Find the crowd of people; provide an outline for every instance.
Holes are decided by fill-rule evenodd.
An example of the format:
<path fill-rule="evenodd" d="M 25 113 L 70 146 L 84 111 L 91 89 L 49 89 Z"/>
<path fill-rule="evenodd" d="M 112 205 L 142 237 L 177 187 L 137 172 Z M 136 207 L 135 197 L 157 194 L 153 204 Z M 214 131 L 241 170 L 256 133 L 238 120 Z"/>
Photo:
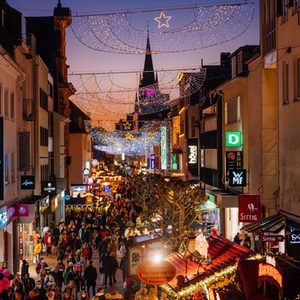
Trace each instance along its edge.
<path fill-rule="evenodd" d="M 134 227 L 142 211 L 141 207 L 127 199 L 119 198 L 111 199 L 103 208 L 95 210 L 85 207 L 81 209 L 69 211 L 64 221 L 49 227 L 44 227 L 42 231 L 36 234 L 34 250 L 35 274 L 29 275 L 29 263 L 24 259 L 22 263 L 21 273 L 17 273 L 11 283 L 12 299 L 21 300 L 33 299 L 42 300 L 50 299 L 57 300 L 66 299 L 71 300 L 92 299 L 96 300 L 107 299 L 122 299 L 122 295 L 113 289 L 116 282 L 116 271 L 121 268 L 124 282 L 128 274 L 128 248 L 130 244 L 130 239 L 127 228 Z M 47 265 L 50 258 L 55 257 L 55 265 Z M 96 257 L 99 262 L 99 269 L 94 262 Z M 102 283 L 97 286 L 98 281 Z"/>

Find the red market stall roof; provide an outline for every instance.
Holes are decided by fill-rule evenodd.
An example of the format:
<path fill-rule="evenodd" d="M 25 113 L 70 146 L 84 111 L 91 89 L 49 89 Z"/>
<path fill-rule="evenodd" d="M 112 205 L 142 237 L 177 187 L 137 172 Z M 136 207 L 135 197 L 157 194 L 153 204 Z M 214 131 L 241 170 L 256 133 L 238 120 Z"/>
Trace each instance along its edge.
<path fill-rule="evenodd" d="M 186 287 L 199 281 L 202 280 L 216 272 L 220 271 L 225 268 L 233 265 L 239 260 L 245 259 L 250 256 L 254 255 L 256 253 L 245 247 L 232 242 L 224 238 L 212 236 L 206 239 L 209 245 L 208 251 L 211 258 L 211 262 L 206 265 L 202 265 L 189 259 L 184 259 L 179 253 L 174 253 L 169 256 L 167 260 L 171 262 L 175 266 L 176 270 L 176 276 L 180 275 L 186 276 L 187 280 L 183 283 L 185 284 L 180 288 Z M 175 291 L 181 290 L 176 285 L 177 281 L 175 276 L 175 279 L 168 283 Z"/>

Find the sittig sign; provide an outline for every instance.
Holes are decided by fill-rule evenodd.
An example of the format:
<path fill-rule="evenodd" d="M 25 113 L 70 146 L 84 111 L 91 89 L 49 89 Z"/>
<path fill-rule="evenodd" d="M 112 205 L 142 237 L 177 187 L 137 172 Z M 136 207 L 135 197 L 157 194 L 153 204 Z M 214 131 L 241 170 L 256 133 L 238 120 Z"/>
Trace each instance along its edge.
<path fill-rule="evenodd" d="M 229 172 L 229 186 L 236 187 L 244 187 L 247 185 L 246 176 L 246 169 L 230 169 Z"/>
<path fill-rule="evenodd" d="M 260 196 L 258 195 L 238 195 L 239 215 L 239 222 L 252 223 L 257 223 L 261 221 L 261 211 Z"/>
<path fill-rule="evenodd" d="M 242 143 L 242 133 L 239 131 L 235 131 L 237 132 L 226 132 L 225 135 L 225 146 L 228 147 L 241 147 Z"/>

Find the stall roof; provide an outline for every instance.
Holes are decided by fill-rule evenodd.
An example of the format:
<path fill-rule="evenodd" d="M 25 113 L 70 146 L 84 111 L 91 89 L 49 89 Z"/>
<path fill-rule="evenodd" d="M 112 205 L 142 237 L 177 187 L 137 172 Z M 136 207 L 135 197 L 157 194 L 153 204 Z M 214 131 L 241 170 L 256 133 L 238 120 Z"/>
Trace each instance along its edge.
<path fill-rule="evenodd" d="M 211 257 L 211 262 L 206 265 L 199 265 L 199 263 L 194 262 L 189 259 L 184 259 L 180 254 L 176 253 L 171 254 L 167 259 L 176 267 L 176 276 L 181 275 L 186 276 L 188 280 L 184 283 L 184 287 L 202 280 L 216 272 L 233 265 L 240 259 L 244 259 L 255 254 L 253 251 L 245 247 L 232 242 L 224 238 L 212 236 L 206 239 L 209 245 L 208 251 Z M 169 282 L 169 284 L 174 290 L 178 291 L 180 289 L 176 285 L 177 282 L 175 278 L 173 281 Z"/>
<path fill-rule="evenodd" d="M 244 226 L 243 229 L 248 232 L 254 232 L 252 233 L 258 232 L 262 232 L 279 233 L 284 227 L 285 216 L 282 215 L 282 214 L 278 214 L 264 219 L 259 223 L 253 224 L 249 224 Z"/>

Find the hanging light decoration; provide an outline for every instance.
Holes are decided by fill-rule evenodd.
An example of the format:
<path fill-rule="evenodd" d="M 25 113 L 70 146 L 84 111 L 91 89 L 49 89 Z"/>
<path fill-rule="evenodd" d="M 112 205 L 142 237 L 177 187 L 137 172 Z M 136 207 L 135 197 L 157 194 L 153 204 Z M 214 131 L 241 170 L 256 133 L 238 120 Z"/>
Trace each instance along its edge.
<path fill-rule="evenodd" d="M 161 122 L 150 121 L 146 123 L 140 130 L 136 131 L 114 131 L 110 132 L 100 127 L 96 127 L 90 128 L 89 132 L 93 138 L 95 144 L 95 149 L 109 153 L 114 154 L 119 154 L 134 155 L 138 156 L 140 155 L 144 155 L 144 151 L 148 149 L 152 146 L 160 142 L 160 128 Z"/>
<path fill-rule="evenodd" d="M 146 41 L 148 31 L 150 36 L 152 51 L 154 53 L 171 53 L 197 50 L 220 44 L 234 39 L 242 35 L 248 28 L 253 18 L 254 12 L 255 2 L 245 1 L 238 3 L 214 5 L 194 5 L 163 9 L 140 10 L 121 12 L 94 14 L 77 15 L 73 16 L 72 26 L 72 30 L 77 39 L 86 46 L 92 49 L 111 53 L 134 54 L 144 54 Z M 152 20 L 148 27 L 144 22 Z M 162 14 L 157 18 L 157 13 Z M 172 19 L 172 23 L 168 22 Z"/>

